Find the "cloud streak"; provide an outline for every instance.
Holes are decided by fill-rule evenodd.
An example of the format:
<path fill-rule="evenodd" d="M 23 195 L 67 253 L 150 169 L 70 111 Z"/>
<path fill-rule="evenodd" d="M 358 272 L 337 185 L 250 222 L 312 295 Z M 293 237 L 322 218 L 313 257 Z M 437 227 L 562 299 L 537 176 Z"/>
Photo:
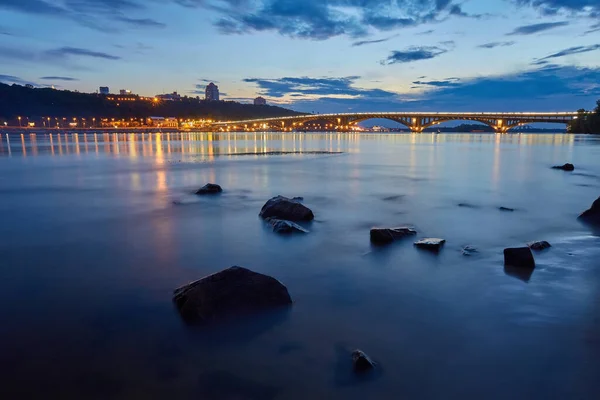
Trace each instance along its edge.
<path fill-rule="evenodd" d="M 595 51 L 600 49 L 600 43 L 595 45 L 585 46 L 577 46 L 565 49 L 542 58 L 535 61 L 534 64 L 537 65 L 543 65 L 548 63 L 552 59 L 560 58 L 571 55 L 585 53 Z"/>
<path fill-rule="evenodd" d="M 399 51 L 394 51 L 384 60 L 380 62 L 383 65 L 387 65 L 409 63 L 424 60 L 432 59 L 441 55 L 447 52 L 447 50 L 434 46 L 424 46 L 420 47 L 411 47 L 407 49 Z"/>
<path fill-rule="evenodd" d="M 508 36 L 521 35 L 530 35 L 545 31 L 546 31 L 569 25 L 569 22 L 565 21 L 560 21 L 562 22 L 541 23 L 522 26 L 518 27 L 513 31 L 507 34 Z"/>
<path fill-rule="evenodd" d="M 81 48 L 71 47 L 63 47 L 55 49 L 49 50 L 44 53 L 48 56 L 57 58 L 73 56 L 87 57 L 110 60 L 120 60 L 122 57 L 112 55 L 107 53 L 90 50 Z"/>
<path fill-rule="evenodd" d="M 79 81 L 79 79 L 74 78 L 70 77 L 56 76 L 44 76 L 46 77 L 42 77 L 38 78 L 41 80 L 60 81 Z"/>
<path fill-rule="evenodd" d="M 516 42 L 512 41 L 506 41 L 504 42 L 493 42 L 487 43 L 477 46 L 477 48 L 487 49 L 491 49 L 499 47 L 508 47 L 512 46 L 516 44 Z"/>

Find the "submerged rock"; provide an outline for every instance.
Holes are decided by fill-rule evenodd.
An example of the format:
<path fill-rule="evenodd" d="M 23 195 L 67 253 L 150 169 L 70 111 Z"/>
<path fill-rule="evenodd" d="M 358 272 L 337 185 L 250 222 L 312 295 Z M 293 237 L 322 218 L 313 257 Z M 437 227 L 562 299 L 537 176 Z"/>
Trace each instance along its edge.
<path fill-rule="evenodd" d="M 200 195 L 217 194 L 223 192 L 222 187 L 216 184 L 208 183 L 197 191 L 196 194 Z"/>
<path fill-rule="evenodd" d="M 478 252 L 477 248 L 473 247 L 475 246 L 465 246 L 462 251 L 462 254 L 465 256 L 471 256 Z"/>
<path fill-rule="evenodd" d="M 552 169 L 557 169 L 565 171 L 574 171 L 575 168 L 573 164 L 567 163 L 561 166 L 553 166 Z"/>
<path fill-rule="evenodd" d="M 445 243 L 445 239 L 433 238 L 427 238 L 418 241 L 414 243 L 415 246 L 428 250 L 435 251 L 439 251 L 444 244 Z"/>
<path fill-rule="evenodd" d="M 587 223 L 596 225 L 600 225 L 600 197 L 595 200 L 590 209 L 583 212 L 578 218 L 580 220 Z"/>
<path fill-rule="evenodd" d="M 412 235 L 416 235 L 416 231 L 410 228 L 406 227 L 399 227 L 397 228 L 372 228 L 370 231 L 370 239 L 372 243 L 379 244 L 387 244 L 399 239 Z"/>
<path fill-rule="evenodd" d="M 267 222 L 273 227 L 273 231 L 277 233 L 283 234 L 287 234 L 296 232 L 301 233 L 309 233 L 309 231 L 295 223 L 290 221 L 273 218 L 266 218 L 266 222 Z"/>
<path fill-rule="evenodd" d="M 551 245 L 546 241 L 535 241 L 527 244 L 527 246 L 531 249 L 536 251 L 540 251 L 551 247 Z"/>
<path fill-rule="evenodd" d="M 173 300 L 183 319 L 189 322 L 206 323 L 222 318 L 253 313 L 269 309 L 290 305 L 292 301 L 287 289 L 282 283 L 272 277 L 251 271 L 245 268 L 234 266 L 191 283 L 175 290 Z"/>
<path fill-rule="evenodd" d="M 360 373 L 368 371 L 376 367 L 376 363 L 371 360 L 363 351 L 357 349 L 352 352 L 352 358 L 354 371 Z"/>
<path fill-rule="evenodd" d="M 520 248 L 508 248 L 504 250 L 504 265 L 517 268 L 535 269 L 535 261 L 532 253 L 529 247 L 522 247 Z"/>
<path fill-rule="evenodd" d="M 290 199 L 283 196 L 278 196 L 269 200 L 262 208 L 259 215 L 265 219 L 269 217 L 279 219 L 293 221 L 310 221 L 314 219 L 314 215 L 312 211 L 295 199 Z"/>
<path fill-rule="evenodd" d="M 502 207 L 497 208 L 501 211 L 506 212 L 513 212 L 516 210 L 512 208 Z"/>

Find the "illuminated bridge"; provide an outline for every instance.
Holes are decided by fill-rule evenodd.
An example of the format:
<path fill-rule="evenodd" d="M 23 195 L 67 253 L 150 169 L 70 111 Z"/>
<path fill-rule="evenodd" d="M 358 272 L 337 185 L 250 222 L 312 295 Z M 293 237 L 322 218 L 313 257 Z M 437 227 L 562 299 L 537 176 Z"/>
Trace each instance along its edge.
<path fill-rule="evenodd" d="M 310 123 L 317 123 L 332 130 L 345 131 L 352 130 L 360 122 L 370 119 L 385 119 L 394 121 L 406 126 L 413 132 L 419 133 L 432 126 L 449 121 L 474 121 L 483 123 L 490 126 L 498 133 L 505 133 L 516 127 L 532 123 L 562 123 L 567 124 L 578 117 L 577 112 L 488 112 L 475 113 L 469 112 L 439 112 L 435 113 L 407 112 L 375 112 L 371 113 L 308 114 L 299 116 L 216 122 L 212 125 L 213 129 L 227 131 L 266 131 L 273 130 L 280 131 L 307 130 Z"/>

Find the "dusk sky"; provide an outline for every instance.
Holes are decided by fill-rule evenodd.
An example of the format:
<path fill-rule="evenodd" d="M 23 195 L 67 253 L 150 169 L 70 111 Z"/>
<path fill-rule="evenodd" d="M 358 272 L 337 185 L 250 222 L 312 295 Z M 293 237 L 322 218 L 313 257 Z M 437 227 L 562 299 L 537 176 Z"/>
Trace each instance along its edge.
<path fill-rule="evenodd" d="M 0 0 L 0 82 L 48 86 L 93 93 L 101 86 L 109 86 L 112 92 L 125 88 L 146 96 L 175 91 L 185 95 L 203 95 L 206 82 L 215 81 L 226 99 L 248 101 L 260 94 L 270 102 L 302 111 L 328 112 L 413 110 L 460 111 L 556 111 L 593 107 L 600 94 L 600 0 L 186 0 Z"/>

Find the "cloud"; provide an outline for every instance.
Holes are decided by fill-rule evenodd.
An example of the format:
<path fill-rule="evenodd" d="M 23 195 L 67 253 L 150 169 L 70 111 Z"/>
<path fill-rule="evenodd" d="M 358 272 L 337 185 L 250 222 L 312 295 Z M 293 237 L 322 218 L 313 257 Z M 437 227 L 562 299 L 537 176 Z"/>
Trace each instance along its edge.
<path fill-rule="evenodd" d="M 460 80 L 457 78 L 449 78 L 445 80 L 440 80 L 422 81 L 420 80 L 412 82 L 414 86 L 415 85 L 419 86 L 440 87 L 451 87 L 458 86 Z"/>
<path fill-rule="evenodd" d="M 209 79 L 201 78 L 199 79 L 198 80 L 198 81 L 203 82 L 208 84 L 209 83 L 215 83 L 215 84 L 219 83 L 218 81 Z M 196 87 L 202 86 L 200 85 L 196 85 Z"/>
<path fill-rule="evenodd" d="M 600 3 L 596 0 L 513 0 L 518 4 L 533 7 L 541 10 L 545 15 L 555 15 L 561 12 L 568 12 L 583 13 L 584 15 L 597 17 L 600 12 Z"/>
<path fill-rule="evenodd" d="M 419 35 L 429 35 L 435 32 L 434 30 L 428 30 L 424 31 L 416 34 Z"/>
<path fill-rule="evenodd" d="M 34 83 L 20 78 L 16 76 L 10 75 L 6 75 L 0 74 L 0 82 L 8 84 L 14 84 L 23 85 L 30 84 L 35 85 Z"/>
<path fill-rule="evenodd" d="M 357 41 L 353 43 L 352 42 L 352 47 L 357 47 L 366 45 L 379 43 L 386 42 L 390 40 L 399 36 L 398 34 L 396 35 L 390 36 L 385 38 L 373 40 L 367 40 Z"/>
<path fill-rule="evenodd" d="M 541 23 L 522 26 L 517 28 L 513 31 L 507 34 L 508 36 L 513 35 L 529 35 L 553 29 L 560 27 L 566 26 L 570 23 L 566 21 L 561 22 L 545 23 Z"/>
<path fill-rule="evenodd" d="M 600 43 L 595 45 L 585 46 L 577 46 L 562 50 L 558 52 L 539 59 L 534 62 L 535 65 L 541 65 L 546 64 L 552 59 L 559 58 L 571 55 L 576 54 L 584 53 L 594 51 L 600 49 Z"/>
<path fill-rule="evenodd" d="M 61 81 L 79 81 L 79 79 L 70 77 L 52 76 L 44 76 L 46 77 L 41 77 L 38 79 L 42 80 Z"/>
<path fill-rule="evenodd" d="M 356 86 L 356 81 L 361 78 L 358 75 L 338 78 L 328 77 L 319 78 L 303 77 L 285 77 L 277 79 L 255 78 L 248 78 L 243 80 L 244 82 L 256 84 L 260 90 L 260 95 L 272 98 L 277 98 L 281 99 L 285 97 L 299 98 L 307 100 L 311 99 L 334 98 L 367 99 L 373 100 L 378 99 L 392 99 L 398 97 L 397 93 L 380 89 L 370 89 L 360 88 Z"/>
<path fill-rule="evenodd" d="M 139 27 L 160 28 L 165 28 L 166 24 L 147 18 L 133 18 L 125 17 L 121 16 L 116 18 L 116 20 L 126 23 L 130 25 Z"/>
<path fill-rule="evenodd" d="M 122 57 L 112 55 L 102 52 L 79 48 L 71 47 L 63 47 L 55 49 L 46 51 L 45 55 L 52 57 L 59 57 L 78 56 L 95 58 L 111 60 L 120 60 Z"/>
<path fill-rule="evenodd" d="M 411 47 L 405 50 L 401 51 L 394 51 L 389 55 L 387 59 L 381 61 L 381 65 L 388 65 L 402 63 L 407 63 L 424 60 L 431 59 L 441 55 L 447 52 L 447 50 L 434 46 L 425 46 L 421 47 Z"/>
<path fill-rule="evenodd" d="M 516 42 L 512 41 L 506 41 L 504 42 L 493 42 L 487 43 L 477 46 L 477 48 L 490 49 L 496 48 L 497 47 L 507 47 L 512 46 L 516 44 Z"/>

